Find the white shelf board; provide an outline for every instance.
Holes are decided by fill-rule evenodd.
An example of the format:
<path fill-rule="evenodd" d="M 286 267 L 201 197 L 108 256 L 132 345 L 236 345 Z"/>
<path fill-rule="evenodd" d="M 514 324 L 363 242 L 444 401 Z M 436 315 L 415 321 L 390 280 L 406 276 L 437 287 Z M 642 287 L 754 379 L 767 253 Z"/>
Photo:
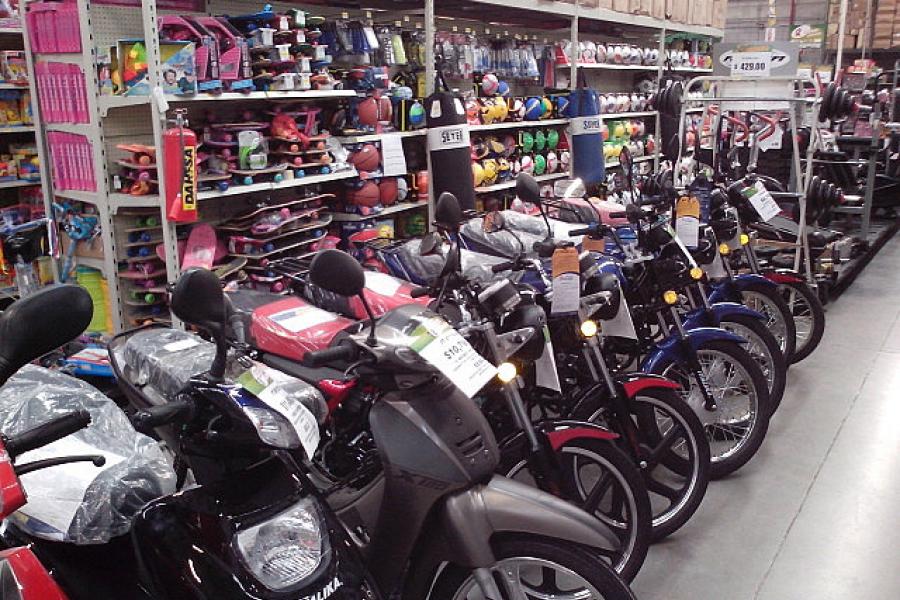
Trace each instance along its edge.
<path fill-rule="evenodd" d="M 496 123 L 491 124 L 471 125 L 469 127 L 470 131 L 496 130 L 501 129 L 540 127 L 548 126 L 565 125 L 569 123 L 569 119 L 565 118 L 551 119 L 533 121 L 520 121 Z"/>
<path fill-rule="evenodd" d="M 488 193 L 506 189 L 514 188 L 516 185 L 516 180 L 512 178 L 512 180 L 488 186 L 484 186 L 475 188 L 476 193 Z M 539 183 L 569 177 L 569 172 L 559 172 L 561 173 L 543 174 L 545 175 L 534 176 L 534 179 Z"/>
<path fill-rule="evenodd" d="M 4 27 L 0 29 L 0 34 L 11 35 L 22 35 L 23 32 L 21 27 Z"/>
<path fill-rule="evenodd" d="M 381 212 L 369 215 L 361 215 L 352 213 L 332 212 L 332 217 L 334 222 L 356 222 L 381 218 L 394 214 L 417 209 L 428 208 L 428 202 L 407 203 L 405 202 L 384 208 Z"/>
<path fill-rule="evenodd" d="M 6 134 L 27 133 L 36 131 L 34 126 L 13 126 L 11 127 L 0 127 L 0 134 Z"/>
<path fill-rule="evenodd" d="M 358 177 L 357 171 L 351 168 L 333 173 L 318 175 L 311 175 L 290 180 L 285 180 L 278 183 L 272 182 L 263 182 L 246 185 L 230 185 L 226 191 L 211 190 L 203 191 L 198 194 L 198 199 L 204 200 L 236 195 L 242 195 L 262 191 L 271 191 L 295 187 L 312 185 Z"/>
<path fill-rule="evenodd" d="M 110 211 L 115 215 L 120 209 L 137 208 L 160 208 L 160 197 L 157 195 L 135 195 L 124 193 L 109 193 L 109 199 Z"/>
<path fill-rule="evenodd" d="M 677 72 L 702 73 L 712 73 L 714 69 L 710 68 L 706 68 L 694 67 L 686 66 L 688 67 L 676 67 L 672 68 L 672 71 Z"/>
<path fill-rule="evenodd" d="M 96 205 L 98 202 L 98 194 L 95 192 L 75 190 L 58 190 L 54 189 L 52 195 L 71 200 L 90 203 Z"/>
<path fill-rule="evenodd" d="M 40 180 L 36 181 L 20 180 L 13 180 L 11 181 L 0 181 L 0 189 L 12 188 L 27 187 L 36 186 L 40 186 L 41 184 Z"/>
<path fill-rule="evenodd" d="M 410 137 L 420 137 L 426 135 L 427 129 L 423 128 L 418 130 L 408 131 L 391 131 L 380 133 L 353 135 L 333 136 L 343 144 L 348 144 L 378 141 L 384 136 L 391 135 L 403 138 Z"/>
<path fill-rule="evenodd" d="M 602 114 L 601 118 L 605 120 L 611 120 L 625 118 L 656 117 L 658 111 L 635 111 L 633 112 L 614 113 Z"/>
<path fill-rule="evenodd" d="M 696 107 L 692 108 L 687 108 L 685 111 L 686 114 L 698 114 L 703 112 L 705 108 L 701 107 Z"/>
<path fill-rule="evenodd" d="M 20 84 L 5 82 L 0 82 L 0 89 L 9 90 L 23 90 L 27 91 L 30 90 L 29 83 L 26 81 Z"/>
<path fill-rule="evenodd" d="M 245 93 L 235 92 L 224 92 L 216 95 L 199 93 L 191 96 L 166 95 L 167 103 L 174 104 L 189 102 L 204 102 L 227 101 L 308 99 L 309 100 L 335 98 L 348 98 L 358 96 L 354 90 L 310 90 L 308 91 L 253 91 Z M 102 114 L 106 115 L 110 109 L 124 108 L 149 104 L 151 96 L 99 96 L 98 103 Z"/>
<path fill-rule="evenodd" d="M 660 68 L 656 65 L 633 65 L 604 63 L 578 63 L 578 68 L 587 69 L 614 70 L 647 71 L 654 71 Z M 563 68 L 568 69 L 572 65 L 564 64 L 556 64 L 557 68 Z"/>
<path fill-rule="evenodd" d="M 644 155 L 646 156 L 634 157 L 633 160 L 634 163 L 640 163 L 654 160 L 655 155 Z M 620 166 L 619 160 L 610 160 L 605 163 L 606 168 L 616 168 Z"/>

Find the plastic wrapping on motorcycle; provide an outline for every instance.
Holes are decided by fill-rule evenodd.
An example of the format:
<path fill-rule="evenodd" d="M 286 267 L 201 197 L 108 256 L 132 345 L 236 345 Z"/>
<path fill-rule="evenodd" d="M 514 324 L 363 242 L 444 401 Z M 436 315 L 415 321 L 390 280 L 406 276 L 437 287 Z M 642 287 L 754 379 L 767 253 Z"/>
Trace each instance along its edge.
<path fill-rule="evenodd" d="M 302 360 L 308 351 L 327 348 L 335 335 L 353 325 L 354 321 L 317 307 L 296 296 L 281 296 L 268 293 L 241 290 L 227 294 L 233 308 L 240 314 L 244 322 L 247 340 L 256 350 L 295 360 Z"/>
<path fill-rule="evenodd" d="M 365 288 L 363 293 L 375 317 L 379 317 L 388 311 L 399 306 L 407 304 L 421 304 L 426 305 L 432 300 L 427 297 L 413 298 L 411 294 L 414 286 L 403 280 L 384 273 L 373 271 L 365 271 Z M 304 293 L 312 304 L 328 311 L 335 312 L 350 318 L 360 320 L 369 318 L 359 297 L 346 297 L 325 290 L 308 281 Z"/>
<path fill-rule="evenodd" d="M 426 285 L 434 278 L 440 275 L 445 262 L 445 254 L 437 254 L 421 255 L 419 250 L 421 239 L 412 239 L 404 243 L 383 252 L 383 257 L 390 270 L 399 276 L 419 285 Z M 464 249 L 461 253 L 461 269 L 466 277 L 472 280 L 483 282 L 493 281 L 499 278 L 506 278 L 516 282 L 521 278 L 521 274 L 508 271 L 493 273 L 490 266 L 504 262 L 504 258 L 468 251 Z"/>
<path fill-rule="evenodd" d="M 534 243 L 543 241 L 547 236 L 546 227 L 543 228 L 543 232 L 537 234 L 527 230 L 515 229 L 509 225 L 500 230 L 491 232 L 484 232 L 483 218 L 474 218 L 463 224 L 460 230 L 460 236 L 465 246 L 472 251 L 499 256 L 509 259 L 517 257 L 520 253 L 533 254 Z M 517 218 L 529 218 L 518 213 Z"/>
<path fill-rule="evenodd" d="M 104 455 L 107 463 L 99 468 L 88 462 L 75 463 L 36 471 L 22 476 L 22 483 L 28 493 L 28 504 L 10 517 L 24 531 L 38 538 L 80 544 L 99 544 L 129 532 L 133 516 L 149 501 L 175 491 L 176 476 L 155 440 L 135 431 L 125 414 L 113 401 L 89 384 L 65 374 L 28 364 L 10 379 L 0 391 L 0 429 L 7 435 L 17 434 L 77 409 L 87 410 L 93 419 L 89 427 L 39 449 L 25 453 L 18 460 L 19 464 L 42 459 L 78 455 Z"/>
<path fill-rule="evenodd" d="M 194 334 L 179 330 L 157 327 L 151 327 L 128 334 L 125 344 L 114 346 L 115 360 L 123 376 L 152 403 L 160 404 L 173 400 L 193 376 L 201 374 L 208 370 L 215 355 L 215 345 Z M 322 395 L 316 388 L 301 380 L 284 374 L 254 361 L 249 368 L 257 381 L 268 382 L 271 387 L 268 391 L 282 394 L 297 401 L 309 409 L 321 424 L 327 413 L 327 406 Z M 234 381 L 249 369 L 246 365 L 229 359 L 226 374 L 229 380 Z"/>

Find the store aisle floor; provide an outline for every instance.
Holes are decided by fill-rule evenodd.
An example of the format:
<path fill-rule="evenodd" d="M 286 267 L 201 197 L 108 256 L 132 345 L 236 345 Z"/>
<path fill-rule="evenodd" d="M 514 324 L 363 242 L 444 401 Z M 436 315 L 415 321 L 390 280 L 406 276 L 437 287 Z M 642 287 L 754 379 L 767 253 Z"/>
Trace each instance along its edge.
<path fill-rule="evenodd" d="M 692 521 L 668 540 L 653 547 L 633 587 L 640 600 L 900 600 L 900 398 L 900 238 L 890 241 L 842 296 L 827 307 L 826 335 L 813 356 L 790 369 L 788 387 L 779 412 L 773 417 L 766 443 L 754 460 L 731 478 L 712 483 L 705 499 Z"/>

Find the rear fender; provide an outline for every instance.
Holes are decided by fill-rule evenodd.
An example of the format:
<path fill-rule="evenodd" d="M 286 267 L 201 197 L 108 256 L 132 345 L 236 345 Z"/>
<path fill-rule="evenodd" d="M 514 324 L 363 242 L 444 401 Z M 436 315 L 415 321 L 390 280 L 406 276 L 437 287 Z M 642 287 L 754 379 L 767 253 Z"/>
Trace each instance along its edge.
<path fill-rule="evenodd" d="M 616 384 L 623 389 L 627 398 L 632 399 L 636 397 L 640 392 L 646 389 L 671 389 L 676 390 L 680 389 L 680 384 L 659 375 L 644 373 L 623 373 L 615 376 Z"/>
<path fill-rule="evenodd" d="M 670 335 L 653 349 L 644 360 L 641 366 L 641 371 L 645 373 L 656 373 L 660 371 L 663 365 L 669 362 L 688 362 L 689 357 L 685 353 L 681 341 L 677 335 Z M 731 332 L 714 327 L 700 327 L 685 331 L 685 336 L 692 349 L 696 351 L 704 344 L 711 341 L 729 341 L 741 344 L 747 343 L 746 339 Z"/>

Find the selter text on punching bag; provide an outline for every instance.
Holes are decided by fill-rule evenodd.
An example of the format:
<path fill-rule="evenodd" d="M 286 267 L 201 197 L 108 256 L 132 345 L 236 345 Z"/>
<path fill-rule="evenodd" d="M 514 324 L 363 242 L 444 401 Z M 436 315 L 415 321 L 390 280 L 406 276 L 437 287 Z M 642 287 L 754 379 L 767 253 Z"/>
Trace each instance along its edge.
<path fill-rule="evenodd" d="M 579 87 L 571 92 L 567 109 L 567 115 L 570 119 L 568 133 L 570 137 L 570 145 L 572 149 L 572 175 L 577 178 L 581 178 L 586 186 L 603 183 L 605 179 L 605 164 L 603 154 L 602 123 L 600 115 L 599 97 L 595 90 L 584 87 Z"/>
<path fill-rule="evenodd" d="M 475 196 L 469 132 L 464 105 L 459 95 L 448 91 L 437 91 L 426 99 L 425 104 L 427 119 L 427 145 L 431 163 L 433 198 L 438 198 L 442 192 L 450 192 L 455 196 L 464 210 L 475 208 Z"/>

